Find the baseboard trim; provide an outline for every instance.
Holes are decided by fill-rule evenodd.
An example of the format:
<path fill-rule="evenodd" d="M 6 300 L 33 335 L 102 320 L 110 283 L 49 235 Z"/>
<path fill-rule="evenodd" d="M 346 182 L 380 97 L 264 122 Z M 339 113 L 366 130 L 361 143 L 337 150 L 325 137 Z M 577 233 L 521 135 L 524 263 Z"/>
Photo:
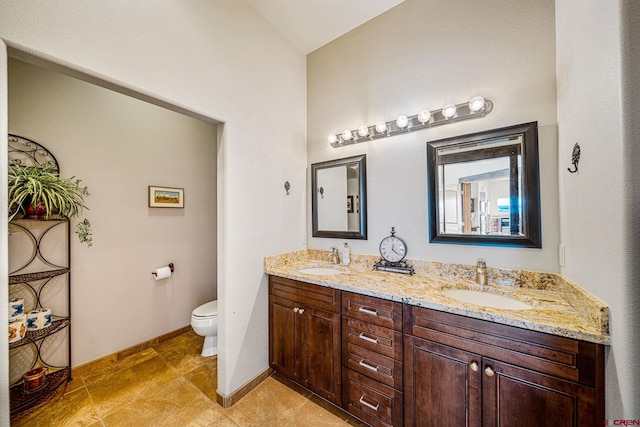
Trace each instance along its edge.
<path fill-rule="evenodd" d="M 272 368 L 268 368 L 260 374 L 236 391 L 229 396 L 223 396 L 216 392 L 216 402 L 224 408 L 228 408 L 232 406 L 236 403 L 243 397 L 272 375 L 274 371 Z"/>
<path fill-rule="evenodd" d="M 83 376 L 87 374 L 110 366 L 120 361 L 129 356 L 157 345 L 183 334 L 191 330 L 191 326 L 186 326 L 181 328 L 136 345 L 84 364 L 72 368 L 72 377 L 79 376 Z"/>

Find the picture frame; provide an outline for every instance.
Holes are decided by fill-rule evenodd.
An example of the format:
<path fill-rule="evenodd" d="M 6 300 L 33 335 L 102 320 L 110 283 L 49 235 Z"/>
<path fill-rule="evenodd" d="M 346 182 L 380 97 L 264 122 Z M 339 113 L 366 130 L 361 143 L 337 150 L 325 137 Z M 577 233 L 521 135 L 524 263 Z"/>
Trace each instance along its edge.
<path fill-rule="evenodd" d="M 155 186 L 148 186 L 148 207 L 153 208 L 184 208 L 184 189 L 182 188 L 165 187 Z"/>
<path fill-rule="evenodd" d="M 347 213 L 354 213 L 354 196 L 352 195 L 348 196 L 347 197 Z"/>

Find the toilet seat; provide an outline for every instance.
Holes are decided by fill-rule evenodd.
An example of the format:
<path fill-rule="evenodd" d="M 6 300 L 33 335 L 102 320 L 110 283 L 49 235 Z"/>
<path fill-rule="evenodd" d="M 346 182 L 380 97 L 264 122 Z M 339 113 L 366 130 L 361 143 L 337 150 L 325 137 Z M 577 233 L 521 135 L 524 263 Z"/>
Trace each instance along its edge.
<path fill-rule="evenodd" d="M 217 300 L 215 300 L 204 304 L 194 309 L 192 313 L 192 317 L 197 318 L 206 318 L 217 317 L 218 313 Z"/>

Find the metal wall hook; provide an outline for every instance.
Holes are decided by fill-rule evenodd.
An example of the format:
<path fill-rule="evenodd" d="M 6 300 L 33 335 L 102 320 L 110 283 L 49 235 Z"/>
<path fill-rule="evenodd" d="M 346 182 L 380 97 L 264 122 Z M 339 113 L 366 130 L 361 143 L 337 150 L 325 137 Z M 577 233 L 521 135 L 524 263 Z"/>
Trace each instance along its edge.
<path fill-rule="evenodd" d="M 286 189 L 286 194 L 287 196 L 290 195 L 290 190 L 291 186 L 289 182 L 290 181 L 285 181 L 284 185 L 285 191 Z"/>
<path fill-rule="evenodd" d="M 578 172 L 578 164 L 580 159 L 581 151 L 580 145 L 577 143 L 575 143 L 572 153 L 572 158 L 571 162 L 572 162 L 574 170 L 570 169 L 572 168 L 567 168 L 567 169 L 570 173 L 574 173 Z"/>

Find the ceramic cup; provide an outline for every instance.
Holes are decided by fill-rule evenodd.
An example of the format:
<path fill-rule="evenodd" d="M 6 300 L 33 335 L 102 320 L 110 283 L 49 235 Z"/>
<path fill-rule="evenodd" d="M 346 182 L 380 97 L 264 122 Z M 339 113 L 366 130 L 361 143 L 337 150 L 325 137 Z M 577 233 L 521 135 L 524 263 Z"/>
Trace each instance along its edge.
<path fill-rule="evenodd" d="M 26 322 L 27 316 L 23 314 L 18 316 L 14 317 L 14 319 L 9 321 L 8 328 L 8 333 L 9 343 L 19 342 L 25 336 L 26 332 Z"/>
<path fill-rule="evenodd" d="M 9 317 L 10 319 L 18 316 L 24 314 L 24 299 L 20 298 L 14 298 L 9 301 L 8 309 Z"/>
<path fill-rule="evenodd" d="M 27 315 L 27 330 L 36 330 L 43 329 L 51 325 L 51 318 L 52 314 L 51 309 L 47 308 L 43 308 L 30 311 Z"/>
<path fill-rule="evenodd" d="M 44 366 L 40 366 L 27 372 L 22 376 L 23 380 L 23 393 L 31 393 L 39 390 L 44 387 L 47 383 L 46 378 L 48 371 L 48 367 Z"/>
<path fill-rule="evenodd" d="M 51 326 L 52 320 L 52 310 L 49 308 L 44 308 L 40 310 L 40 314 L 39 319 L 40 320 L 42 324 L 42 328 L 46 328 L 50 326 Z"/>

